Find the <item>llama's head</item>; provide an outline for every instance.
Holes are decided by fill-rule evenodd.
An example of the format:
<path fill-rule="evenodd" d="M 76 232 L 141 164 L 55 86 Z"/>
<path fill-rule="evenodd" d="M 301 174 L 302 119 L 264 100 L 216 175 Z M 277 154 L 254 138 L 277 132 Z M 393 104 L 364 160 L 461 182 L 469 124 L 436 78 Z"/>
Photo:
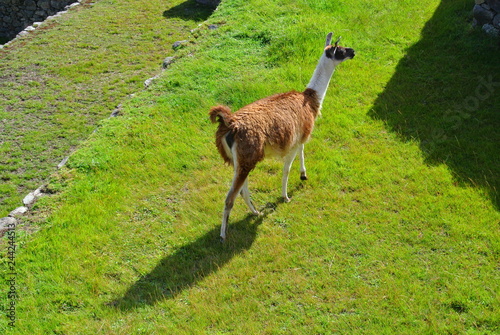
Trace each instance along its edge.
<path fill-rule="evenodd" d="M 335 45 L 331 45 L 332 33 L 329 33 L 327 36 L 325 46 L 325 53 L 326 57 L 332 60 L 336 65 L 348 59 L 354 58 L 355 54 L 354 49 L 350 48 L 343 47 L 338 45 L 340 41 L 341 37 L 340 36 L 334 44 Z"/>

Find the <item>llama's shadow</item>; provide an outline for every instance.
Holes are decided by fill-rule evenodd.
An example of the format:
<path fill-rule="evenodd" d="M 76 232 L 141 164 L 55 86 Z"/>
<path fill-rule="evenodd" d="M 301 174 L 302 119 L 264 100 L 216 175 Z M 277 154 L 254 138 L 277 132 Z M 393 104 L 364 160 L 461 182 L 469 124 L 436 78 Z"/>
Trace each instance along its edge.
<path fill-rule="evenodd" d="M 163 16 L 166 18 L 179 18 L 183 20 L 193 20 L 197 22 L 205 21 L 210 17 L 214 10 L 214 8 L 212 7 L 200 4 L 194 0 L 188 0 L 163 12 Z"/>
<path fill-rule="evenodd" d="M 430 164 L 446 164 L 454 174 L 457 184 L 481 188 L 489 195 L 493 204 L 500 209 L 498 193 L 500 189 L 500 66 L 498 41 L 488 38 L 482 31 L 471 29 L 470 9 L 453 0 L 443 0 L 423 29 L 421 39 L 409 48 L 405 56 L 399 63 L 393 76 L 377 99 L 370 114 L 374 118 L 382 120 L 405 141 L 417 141 L 425 157 L 426 162 Z"/>
<path fill-rule="evenodd" d="M 129 311 L 141 306 L 153 305 L 157 302 L 167 299 L 173 299 L 184 290 L 188 289 L 207 276 L 217 271 L 234 257 L 239 254 L 250 249 L 256 238 L 258 228 L 270 213 L 274 211 L 283 204 L 283 199 L 279 197 L 273 202 L 269 202 L 258 208 L 261 214 L 257 216 L 249 214 L 244 218 L 234 223 L 229 223 L 227 240 L 223 243 L 220 242 L 220 226 L 216 227 L 194 241 L 181 247 L 171 254 L 162 259 L 149 273 L 139 278 L 126 292 L 123 296 L 105 304 L 124 311 Z M 289 194 L 292 198 L 294 194 L 304 187 L 303 181 L 290 187 Z"/>
<path fill-rule="evenodd" d="M 219 237 L 220 226 L 216 227 L 193 242 L 181 247 L 172 254 L 161 260 L 152 271 L 138 279 L 127 291 L 124 296 L 106 304 L 127 312 L 141 306 L 152 305 L 159 301 L 174 298 L 182 291 L 191 287 L 204 278 L 228 263 L 232 258 L 250 248 L 255 240 L 258 227 L 270 211 L 265 209 L 260 216 L 250 215 L 239 221 L 228 226 L 228 240 L 222 244 Z"/>

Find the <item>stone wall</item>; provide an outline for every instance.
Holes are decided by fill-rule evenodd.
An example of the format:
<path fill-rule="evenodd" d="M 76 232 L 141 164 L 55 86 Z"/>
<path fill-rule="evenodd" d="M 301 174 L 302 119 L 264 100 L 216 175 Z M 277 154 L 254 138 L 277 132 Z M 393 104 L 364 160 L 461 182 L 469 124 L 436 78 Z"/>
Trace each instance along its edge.
<path fill-rule="evenodd" d="M 475 0 L 475 5 L 473 11 L 474 20 L 473 24 L 482 28 L 488 35 L 496 37 L 500 36 L 500 0 Z"/>
<path fill-rule="evenodd" d="M 15 37 L 20 32 L 33 23 L 42 21 L 49 16 L 54 14 L 64 9 L 68 5 L 78 0 L 0 0 L 0 40 L 9 40 Z"/>

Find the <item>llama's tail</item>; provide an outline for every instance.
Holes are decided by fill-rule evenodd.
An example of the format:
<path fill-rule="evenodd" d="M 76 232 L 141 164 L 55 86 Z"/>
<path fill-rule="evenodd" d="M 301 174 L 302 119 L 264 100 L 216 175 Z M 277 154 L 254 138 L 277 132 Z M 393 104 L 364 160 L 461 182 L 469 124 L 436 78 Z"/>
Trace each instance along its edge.
<path fill-rule="evenodd" d="M 232 123 L 232 114 L 230 108 L 226 106 L 221 105 L 217 105 L 219 106 L 212 107 L 209 114 L 210 115 L 210 119 L 212 123 L 216 123 L 217 121 L 222 124 L 223 123 L 226 127 L 230 128 Z"/>
<path fill-rule="evenodd" d="M 219 122 L 218 130 L 215 135 L 216 139 L 215 143 L 220 154 L 226 163 L 231 164 L 233 163 L 232 159 L 231 148 L 233 144 L 234 138 L 234 134 L 236 130 L 233 120 L 233 116 L 229 107 L 220 105 L 218 106 L 212 107 L 209 114 L 211 122 L 214 123 Z"/>

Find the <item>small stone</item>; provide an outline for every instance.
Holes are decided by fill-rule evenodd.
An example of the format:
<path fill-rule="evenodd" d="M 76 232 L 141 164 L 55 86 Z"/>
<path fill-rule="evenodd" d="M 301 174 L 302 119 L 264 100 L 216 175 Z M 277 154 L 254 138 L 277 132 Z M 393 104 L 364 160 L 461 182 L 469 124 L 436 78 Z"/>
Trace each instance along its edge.
<path fill-rule="evenodd" d="M 64 157 L 62 161 L 57 165 L 57 168 L 60 169 L 66 164 L 69 159 L 69 156 L 65 156 L 67 157 Z"/>
<path fill-rule="evenodd" d="M 176 50 L 180 48 L 185 44 L 189 42 L 187 40 L 183 40 L 181 41 L 177 41 L 173 43 L 172 47 L 175 51 Z"/>
<path fill-rule="evenodd" d="M 495 27 L 500 28 L 500 14 L 497 14 L 494 18 L 492 23 Z"/>
<path fill-rule="evenodd" d="M 15 218 L 11 217 L 2 217 L 4 218 L 0 218 L 0 234 L 2 234 L 2 235 L 7 231 L 15 229 L 16 225 L 17 225 L 17 221 Z"/>
<path fill-rule="evenodd" d="M 28 35 L 29 33 L 29 32 L 24 30 L 20 32 L 19 32 L 17 36 L 20 37 Z"/>
<path fill-rule="evenodd" d="M 122 108 L 122 104 L 120 103 L 113 111 L 110 115 L 110 119 L 111 118 L 115 117 L 119 115 Z"/>
<path fill-rule="evenodd" d="M 23 200 L 23 204 L 28 207 L 32 205 L 36 202 L 36 200 L 42 196 L 43 196 L 42 190 L 44 186 L 39 187 L 39 188 L 25 196 Z"/>
<path fill-rule="evenodd" d="M 47 16 L 47 12 L 42 9 L 38 9 L 35 13 L 34 12 L 35 16 L 38 16 L 42 18 Z"/>
<path fill-rule="evenodd" d="M 500 35 L 500 30 L 494 27 L 493 25 L 489 24 L 484 24 L 482 28 L 486 33 L 488 35 L 492 37 L 499 37 Z"/>
<path fill-rule="evenodd" d="M 144 83 L 145 88 L 148 88 L 152 83 L 152 82 L 158 78 L 158 74 L 157 76 L 152 77 L 146 80 Z"/>
<path fill-rule="evenodd" d="M 41 190 L 45 189 L 46 185 L 43 185 L 41 186 L 34 191 L 33 193 L 36 198 L 38 198 L 42 196 L 43 196 L 43 191 Z"/>
<path fill-rule="evenodd" d="M 34 31 L 36 28 L 33 26 L 29 26 L 24 29 L 24 30 L 29 32 L 30 31 Z"/>
<path fill-rule="evenodd" d="M 493 13 L 479 5 L 475 5 L 473 9 L 473 15 L 476 20 L 478 25 L 481 26 L 487 23 L 490 23 L 493 18 Z"/>
<path fill-rule="evenodd" d="M 486 10 L 490 11 L 489 10 L 492 8 L 486 3 L 482 3 L 484 4 L 479 5 Z"/>
<path fill-rule="evenodd" d="M 214 24 L 210 24 L 208 27 L 209 30 L 213 30 L 218 29 L 218 25 Z"/>
<path fill-rule="evenodd" d="M 174 62 L 174 57 L 166 57 L 163 61 L 162 66 L 164 69 L 168 68 L 168 66 Z"/>
<path fill-rule="evenodd" d="M 43 9 L 48 11 L 49 9 L 50 11 L 50 2 L 48 1 L 38 1 L 38 6 Z"/>
<path fill-rule="evenodd" d="M 500 1 L 498 0 L 487 0 L 487 2 L 490 7 L 491 8 L 498 13 L 500 13 Z"/>
<path fill-rule="evenodd" d="M 29 210 L 28 207 L 24 206 L 22 206 L 15 209 L 9 213 L 9 217 L 14 217 L 19 216 L 24 214 Z"/>
<path fill-rule="evenodd" d="M 35 202 L 36 198 L 32 191 L 29 194 L 25 196 L 23 200 L 23 204 L 26 206 L 30 206 L 31 205 Z"/>
<path fill-rule="evenodd" d="M 38 5 L 34 2 L 36 1 L 30 0 L 26 0 L 28 1 L 25 1 L 23 5 L 26 10 L 32 10 L 32 11 L 36 10 L 37 6 Z"/>

